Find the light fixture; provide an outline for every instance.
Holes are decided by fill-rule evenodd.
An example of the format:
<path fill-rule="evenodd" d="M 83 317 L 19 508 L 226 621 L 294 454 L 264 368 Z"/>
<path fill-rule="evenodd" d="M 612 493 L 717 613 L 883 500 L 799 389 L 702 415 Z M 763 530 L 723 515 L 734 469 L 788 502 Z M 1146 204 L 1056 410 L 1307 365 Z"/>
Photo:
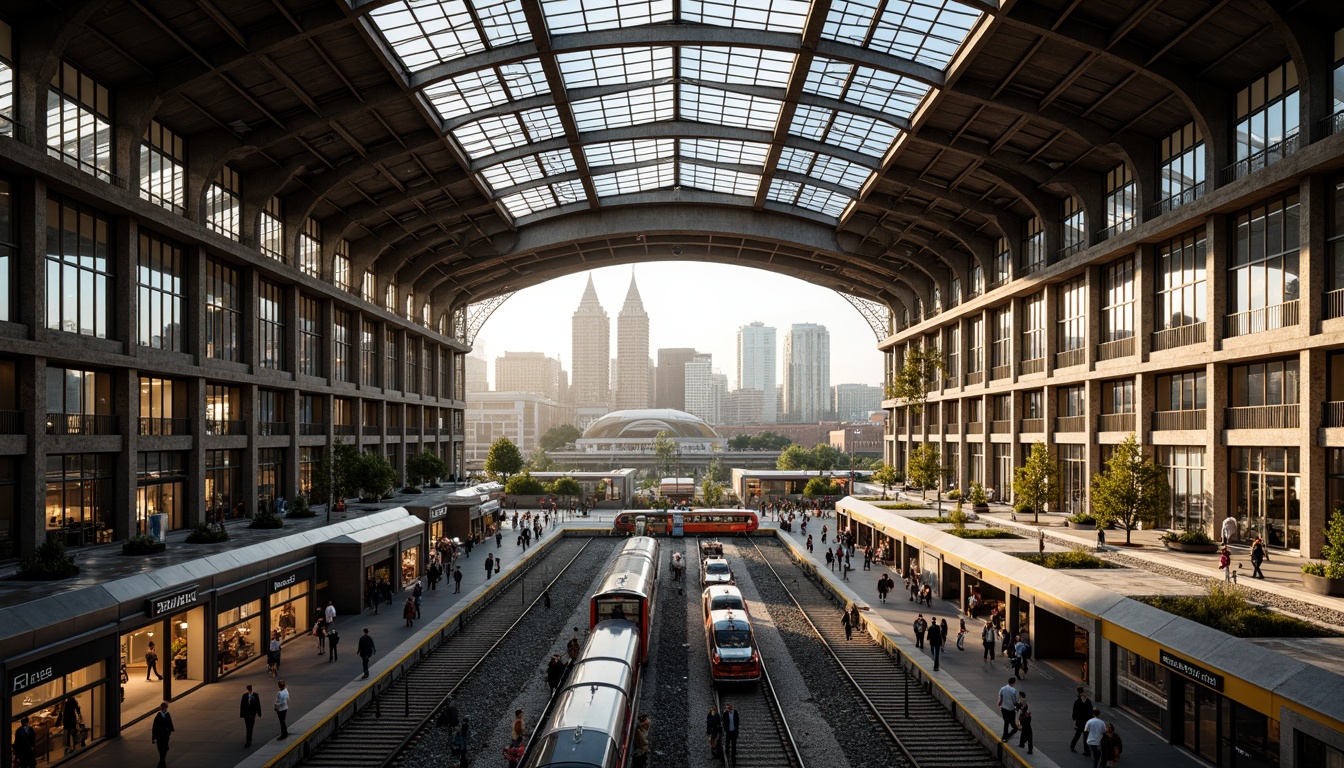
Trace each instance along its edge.
<path fill-rule="evenodd" d="M 179 624 L 179 628 L 185 630 L 188 628 L 188 623 L 184 621 Z"/>

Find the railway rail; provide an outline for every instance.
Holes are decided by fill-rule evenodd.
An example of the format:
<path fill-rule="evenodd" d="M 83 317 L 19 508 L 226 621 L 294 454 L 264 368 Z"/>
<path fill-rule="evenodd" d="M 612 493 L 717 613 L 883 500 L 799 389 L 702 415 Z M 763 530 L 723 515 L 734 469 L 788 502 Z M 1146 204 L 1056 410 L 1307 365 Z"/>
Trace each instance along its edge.
<path fill-rule="evenodd" d="M 853 640 L 846 640 L 840 622 L 836 620 L 837 605 L 819 586 L 807 579 L 789 580 L 780 575 L 780 568 L 794 568 L 794 563 L 782 548 L 762 547 L 753 540 L 752 546 L 812 627 L 850 685 L 865 703 L 878 724 L 912 768 L 990 768 L 1003 765 L 985 746 L 975 739 L 928 690 L 864 632 L 855 632 Z M 960 739 L 950 736 L 958 733 L 965 737 Z"/>
<path fill-rule="evenodd" d="M 303 765 L 315 768 L 385 768 L 394 764 L 426 728 L 431 727 L 436 713 L 475 670 L 487 661 L 492 652 L 533 607 L 542 601 L 543 590 L 535 590 L 535 596 L 527 601 L 521 577 L 502 590 L 470 616 L 454 634 L 422 658 L 396 679 L 385 684 L 375 681 L 378 688 L 374 702 L 360 710 L 355 716 L 339 725 L 338 732 L 303 761 Z M 548 589 L 576 562 L 594 538 L 566 538 L 554 545 L 545 557 L 531 564 L 529 570 L 542 563 L 559 561 L 563 564 L 547 584 Z M 382 709 L 388 709 L 388 717 L 382 717 Z"/>

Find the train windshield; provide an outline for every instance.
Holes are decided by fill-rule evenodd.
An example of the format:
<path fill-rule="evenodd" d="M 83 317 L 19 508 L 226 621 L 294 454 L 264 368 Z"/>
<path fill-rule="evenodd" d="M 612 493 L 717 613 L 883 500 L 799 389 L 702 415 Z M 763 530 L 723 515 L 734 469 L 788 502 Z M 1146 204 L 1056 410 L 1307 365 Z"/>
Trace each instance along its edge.
<path fill-rule="evenodd" d="M 728 628 L 728 629 L 715 629 L 715 643 L 717 647 L 729 649 L 736 648 L 751 648 L 751 637 L 750 630 L 744 629 Z"/>
<path fill-rule="evenodd" d="M 731 610 L 744 610 L 744 605 L 740 596 L 734 595 L 716 595 L 711 598 L 710 607 L 710 611 Z"/>

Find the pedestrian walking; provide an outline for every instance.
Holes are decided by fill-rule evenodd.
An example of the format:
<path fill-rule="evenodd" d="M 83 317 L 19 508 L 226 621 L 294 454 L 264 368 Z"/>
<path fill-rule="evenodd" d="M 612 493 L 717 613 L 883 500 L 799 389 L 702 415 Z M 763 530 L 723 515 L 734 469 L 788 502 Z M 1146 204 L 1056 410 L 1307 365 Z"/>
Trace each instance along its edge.
<path fill-rule="evenodd" d="M 711 753 L 711 758 L 718 758 L 722 756 L 721 742 L 722 734 L 722 721 L 715 707 L 711 705 L 706 720 L 706 734 Z"/>
<path fill-rule="evenodd" d="M 77 699 L 73 696 L 68 696 L 64 701 L 61 708 L 60 720 L 65 740 L 65 754 L 68 755 L 74 752 L 77 744 L 82 747 L 86 737 L 86 731 L 83 727 L 82 712 Z"/>
<path fill-rule="evenodd" d="M 1103 760 L 1102 740 L 1105 734 L 1106 728 L 1105 722 L 1100 719 L 1100 710 L 1094 707 L 1091 718 L 1084 724 L 1086 747 L 1091 750 L 1091 754 L 1093 761 L 1093 768 L 1101 768 Z"/>
<path fill-rule="evenodd" d="M 964 644 L 965 636 L 968 632 L 964 617 L 959 620 L 959 632 L 958 630 L 956 645 L 958 650 L 964 652 L 965 648 Z"/>
<path fill-rule="evenodd" d="M 852 640 L 852 634 L 854 626 L 848 611 L 842 613 L 842 625 L 844 628 L 847 640 Z"/>
<path fill-rule="evenodd" d="M 880 602 L 886 602 L 886 597 L 888 592 L 887 579 L 886 575 L 884 573 L 879 579 L 877 585 L 877 590 Z"/>
<path fill-rule="evenodd" d="M 1106 545 L 1105 534 L 1105 524 L 1099 522 L 1096 527 L 1097 538 L 1096 551 L 1103 551 Z"/>
<path fill-rule="evenodd" d="M 873 551 L 871 546 L 864 547 L 863 570 L 870 570 L 873 557 Z"/>
<path fill-rule="evenodd" d="M 928 624 L 921 612 L 914 621 L 912 627 L 915 635 L 916 643 L 916 647 L 920 649 L 924 648 L 925 634 L 928 628 Z"/>
<path fill-rule="evenodd" d="M 290 695 L 284 680 L 278 680 L 277 683 L 278 688 L 274 703 L 274 707 L 280 726 L 281 732 L 277 740 L 282 740 L 288 738 L 287 721 L 290 699 Z"/>
<path fill-rule="evenodd" d="M 1223 573 L 1225 583 L 1233 581 L 1230 550 L 1225 544 L 1220 550 L 1218 567 Z"/>
<path fill-rule="evenodd" d="M 255 723 L 262 713 L 259 696 L 253 689 L 253 685 L 247 685 L 240 702 L 240 716 L 245 722 L 245 748 L 250 747 L 252 743 Z"/>
<path fill-rule="evenodd" d="M 808 535 L 806 546 L 808 552 L 811 553 L 813 552 L 813 537 L 810 535 Z"/>
<path fill-rule="evenodd" d="M 1119 761 L 1123 748 L 1122 741 L 1112 722 L 1108 722 L 1102 738 L 1101 746 L 1103 765 L 1110 766 Z"/>
<path fill-rule="evenodd" d="M 338 649 L 339 635 L 338 631 L 334 629 L 330 629 L 328 632 L 329 664 L 338 660 Z"/>
<path fill-rule="evenodd" d="M 436 586 L 442 575 L 442 571 L 439 563 L 436 559 L 431 565 L 428 572 L 428 576 L 430 591 L 436 591 Z"/>
<path fill-rule="evenodd" d="M 423 587 L 418 579 L 414 585 L 412 591 L 412 596 L 414 603 L 414 618 L 418 621 L 421 617 L 421 609 L 423 594 Z"/>
<path fill-rule="evenodd" d="M 324 615 L 327 627 L 334 625 L 337 616 L 337 612 L 332 601 L 329 600 L 325 608 Z"/>
<path fill-rule="evenodd" d="M 1252 544 L 1250 554 L 1250 560 L 1253 567 L 1252 578 L 1265 579 L 1261 569 L 1262 563 L 1268 560 L 1267 552 L 1262 538 L 1257 535 Z"/>
<path fill-rule="evenodd" d="M 317 655 L 322 655 L 326 652 L 325 647 L 327 632 L 327 624 L 324 616 L 320 613 L 312 629 L 312 634 L 317 640 Z"/>
<path fill-rule="evenodd" d="M 850 556 L 846 554 L 843 560 L 842 581 L 849 581 L 848 575 L 852 568 L 852 561 Z"/>
<path fill-rule="evenodd" d="M 1228 547 L 1237 538 L 1239 529 L 1238 522 L 1233 515 L 1232 512 L 1228 512 L 1221 526 L 1222 547 Z"/>
<path fill-rule="evenodd" d="M 508 768 L 516 768 L 521 761 L 524 751 L 525 727 L 522 708 L 515 711 L 515 717 L 512 727 L 510 744 L 504 751 L 508 764 Z"/>
<path fill-rule="evenodd" d="M 1032 714 L 1027 699 L 1027 694 L 1019 691 L 1018 726 L 1021 734 L 1019 739 L 1018 746 L 1027 748 L 1027 754 L 1032 754 L 1034 747 L 1034 737 L 1032 727 Z"/>
<path fill-rule="evenodd" d="M 173 722 L 168 710 L 169 706 L 168 701 L 163 701 L 160 706 L 159 710 L 154 717 L 151 732 L 151 740 L 157 747 L 159 758 L 157 768 L 166 768 L 166 756 L 169 750 L 170 738 L 174 730 Z"/>
<path fill-rule="evenodd" d="M 944 634 L 945 630 L 945 623 L 940 626 L 936 616 L 928 628 L 928 641 L 931 654 L 934 662 L 933 671 L 939 671 L 940 665 L 940 658 L 945 638 Z"/>
<path fill-rule="evenodd" d="M 1027 673 L 1032 651 L 1030 643 L 1026 639 L 1023 634 L 1019 633 L 1014 648 L 1014 657 L 1015 666 L 1018 670 L 1018 677 L 1024 677 Z"/>
<path fill-rule="evenodd" d="M 1091 718 L 1094 707 L 1092 702 L 1087 695 L 1084 687 L 1077 687 L 1078 698 L 1072 704 L 1071 718 L 1074 724 L 1075 732 L 1070 744 L 1070 751 L 1076 751 L 1076 745 L 1080 738 L 1084 736 L 1087 722 Z M 1084 738 L 1084 756 L 1090 756 L 1091 750 Z"/>
<path fill-rule="evenodd" d="M 825 553 L 825 560 L 830 570 L 834 571 L 834 560 L 835 560 L 833 552 L 828 548 Z"/>
<path fill-rule="evenodd" d="M 363 634 L 358 640 L 357 652 L 362 660 L 363 675 L 361 676 L 366 680 L 369 676 L 369 660 L 376 652 L 376 650 L 373 639 L 370 635 L 368 629 L 364 627 Z"/>
<path fill-rule="evenodd" d="M 405 627 L 413 627 L 416 616 L 416 607 L 414 597 L 408 597 L 403 607 L 403 617 L 406 621 Z"/>
<path fill-rule="evenodd" d="M 493 553 L 488 553 L 485 562 L 486 579 L 489 580 L 494 572 L 494 557 Z"/>
<path fill-rule="evenodd" d="M 376 616 L 379 612 L 380 594 L 376 580 L 370 579 L 366 583 L 367 602 L 373 609 Z"/>
<path fill-rule="evenodd" d="M 998 640 L 997 635 L 997 631 L 991 622 L 986 621 L 982 631 L 982 645 L 984 649 L 983 660 L 986 664 L 991 663 L 995 660 L 995 653 Z"/>
<path fill-rule="evenodd" d="M 725 710 L 722 716 L 725 746 L 724 751 L 725 761 L 735 763 L 737 754 L 736 750 L 740 726 L 740 715 L 733 709 L 733 705 L 730 703 L 725 706 Z"/>
<path fill-rule="evenodd" d="M 561 684 L 565 671 L 565 663 L 561 661 L 560 654 L 553 654 L 548 664 L 546 675 L 548 686 L 553 694 L 557 691 Z"/>
<path fill-rule="evenodd" d="M 272 679 L 276 679 L 280 673 L 281 655 L 281 648 L 280 635 L 278 631 L 274 631 L 269 642 L 267 659 L 268 665 L 268 671 Z"/>
<path fill-rule="evenodd" d="M 150 681 L 151 674 L 161 681 L 163 679 L 157 668 L 158 658 L 155 642 L 149 641 L 145 655 L 145 660 L 147 668 L 146 677 L 146 681 Z"/>
<path fill-rule="evenodd" d="M 454 588 L 454 593 L 460 593 L 460 589 L 462 578 L 462 574 L 460 566 L 454 568 L 453 574 Z"/>
<path fill-rule="evenodd" d="M 651 720 L 649 714 L 641 714 L 638 719 L 635 735 L 634 754 L 631 768 L 647 768 L 649 756 L 651 750 L 649 738 L 649 733 L 651 726 Z"/>
<path fill-rule="evenodd" d="M 925 584 L 922 589 L 921 594 L 922 600 L 926 603 L 927 607 L 932 608 L 932 603 L 933 595 L 931 585 Z"/>
<path fill-rule="evenodd" d="M 13 744 L 13 751 L 16 768 L 36 768 L 37 760 L 36 737 L 36 731 L 30 724 L 30 719 L 27 715 L 21 719 L 21 726 L 15 733 Z"/>
<path fill-rule="evenodd" d="M 1017 721 L 1017 709 L 1019 701 L 1018 691 L 1014 686 L 1017 681 L 1015 677 L 1010 677 L 1005 685 L 999 690 L 998 699 L 998 704 L 1004 724 L 1004 728 L 1001 740 L 1005 742 L 1014 734 L 1018 732 Z"/>

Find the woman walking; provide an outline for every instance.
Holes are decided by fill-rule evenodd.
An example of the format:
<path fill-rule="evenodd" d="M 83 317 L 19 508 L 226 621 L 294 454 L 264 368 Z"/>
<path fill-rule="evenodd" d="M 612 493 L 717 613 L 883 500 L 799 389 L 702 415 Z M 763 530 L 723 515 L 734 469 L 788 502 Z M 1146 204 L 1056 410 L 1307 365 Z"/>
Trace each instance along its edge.
<path fill-rule="evenodd" d="M 412 627 L 415 618 L 416 608 L 413 597 L 408 597 L 403 608 L 403 617 L 406 622 L 406 627 Z"/>
<path fill-rule="evenodd" d="M 1268 559 L 1263 540 L 1261 537 L 1257 536 L 1253 542 L 1250 553 L 1250 560 L 1253 567 L 1252 578 L 1265 579 L 1261 569 L 1262 563 Z"/>

